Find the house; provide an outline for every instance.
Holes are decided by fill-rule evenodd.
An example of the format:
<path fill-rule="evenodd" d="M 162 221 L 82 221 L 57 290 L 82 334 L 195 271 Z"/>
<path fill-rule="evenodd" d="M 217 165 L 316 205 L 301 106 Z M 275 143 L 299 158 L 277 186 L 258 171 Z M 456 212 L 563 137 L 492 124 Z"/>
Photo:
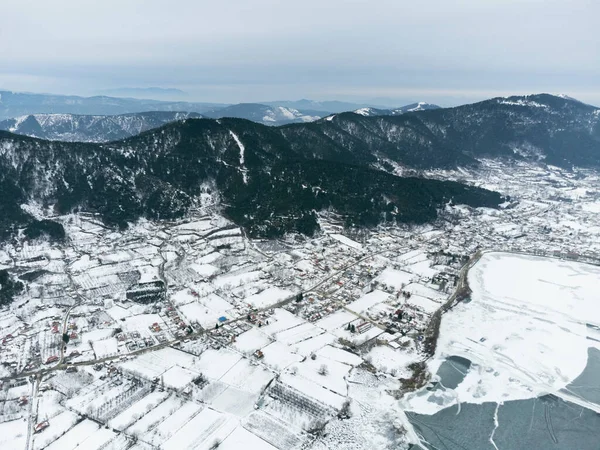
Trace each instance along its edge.
<path fill-rule="evenodd" d="M 356 331 L 361 334 L 367 331 L 373 327 L 373 324 L 370 322 L 364 321 L 366 322 L 363 322 L 356 327 Z"/>
<path fill-rule="evenodd" d="M 34 433 L 38 433 L 42 431 L 48 427 L 49 426 L 49 422 L 47 420 L 37 424 L 34 428 Z"/>

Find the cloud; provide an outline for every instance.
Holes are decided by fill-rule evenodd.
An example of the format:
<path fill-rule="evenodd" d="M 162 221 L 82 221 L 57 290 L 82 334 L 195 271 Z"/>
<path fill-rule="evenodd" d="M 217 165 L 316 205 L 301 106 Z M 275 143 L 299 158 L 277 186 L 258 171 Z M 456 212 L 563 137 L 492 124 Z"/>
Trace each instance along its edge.
<path fill-rule="evenodd" d="M 165 86 L 181 88 L 204 100 L 232 102 L 274 98 L 297 98 L 311 95 L 349 97 L 377 92 L 387 96 L 418 90 L 422 93 L 444 91 L 481 93 L 553 90 L 599 95 L 590 81 L 600 75 L 600 58 L 596 58 L 600 40 L 595 24 L 600 14 L 600 2 L 593 0 L 454 0 L 426 0 L 419 2 L 399 0 L 305 0 L 301 2 L 283 2 L 278 0 L 176 1 L 139 0 L 88 2 L 70 0 L 22 1 L 3 4 L 0 61 L 1 88 L 37 90 L 61 89 L 84 94 L 97 90 L 128 86 Z M 10 74 L 23 74 L 25 78 L 11 82 Z"/>

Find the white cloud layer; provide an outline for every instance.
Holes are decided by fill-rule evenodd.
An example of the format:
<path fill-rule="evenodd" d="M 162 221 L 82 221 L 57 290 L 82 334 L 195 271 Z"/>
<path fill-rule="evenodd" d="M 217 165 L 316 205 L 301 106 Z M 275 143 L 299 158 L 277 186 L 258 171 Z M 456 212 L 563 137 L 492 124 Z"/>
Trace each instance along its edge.
<path fill-rule="evenodd" d="M 565 92 L 590 102 L 600 103 L 600 93 L 595 80 L 600 79 L 600 34 L 597 28 L 600 2 L 593 0 L 427 0 L 422 1 L 390 0 L 306 0 L 299 2 L 272 0 L 174 0 L 105 0 L 98 2 L 75 0 L 22 0 L 3 3 L 0 30 L 0 88 L 6 89 L 91 94 L 101 89 L 126 86 L 158 86 L 182 88 L 190 93 L 190 99 L 231 102 L 306 97 L 322 98 L 365 99 L 375 96 L 410 100 L 431 94 L 424 100 L 454 102 L 488 97 L 500 92 Z"/>

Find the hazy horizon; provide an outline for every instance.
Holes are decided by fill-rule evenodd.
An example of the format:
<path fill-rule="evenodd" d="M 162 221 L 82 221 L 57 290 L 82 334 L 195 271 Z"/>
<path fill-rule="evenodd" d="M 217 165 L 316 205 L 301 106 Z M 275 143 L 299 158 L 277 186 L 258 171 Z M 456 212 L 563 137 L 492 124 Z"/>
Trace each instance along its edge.
<path fill-rule="evenodd" d="M 171 95 L 167 92 L 161 95 L 152 94 L 151 91 L 162 90 L 168 91 L 172 88 L 152 87 L 137 88 L 132 87 L 109 89 L 90 95 L 70 94 L 66 93 L 22 91 L 0 87 L 0 91 L 11 92 L 21 94 L 41 95 L 72 96 L 84 98 L 99 97 L 146 100 L 164 102 L 176 102 L 218 104 L 227 105 L 244 104 L 259 104 L 307 101 L 323 103 L 335 102 L 386 108 L 401 107 L 420 102 L 425 102 L 444 107 L 451 107 L 474 103 L 496 97 L 504 97 L 526 95 L 548 94 L 553 95 L 566 95 L 571 98 L 587 103 L 593 106 L 598 106 L 563 92 L 534 92 L 508 93 L 487 97 L 483 97 L 472 100 L 458 101 L 448 104 L 441 102 L 434 102 L 427 99 L 400 100 L 396 101 L 386 98 L 376 98 L 364 100 L 356 99 L 326 98 L 322 99 L 306 98 L 288 98 L 264 99 L 259 101 L 233 102 L 206 101 L 202 99 L 189 99 L 187 92 L 175 93 Z M 127 95 L 117 91 L 130 91 L 139 90 L 139 95 Z M 149 95 L 143 95 L 144 90 Z"/>
<path fill-rule="evenodd" d="M 157 0 L 107 1 L 91 4 L 68 0 L 11 2 L 3 7 L 4 24 L 0 31 L 5 43 L 0 54 L 0 90 L 87 96 L 127 88 L 144 89 L 152 87 L 185 91 L 172 100 L 223 103 L 239 103 L 305 99 L 320 101 L 333 100 L 389 106 L 424 101 L 449 107 L 493 97 L 547 92 L 566 94 L 587 103 L 600 105 L 600 60 L 594 57 L 600 45 L 600 33 L 595 32 L 596 18 L 600 16 L 600 3 L 589 0 L 560 1 L 524 0 L 463 0 L 451 3 L 438 0 L 421 3 L 381 0 L 374 2 L 332 0 L 325 3 L 309 0 L 299 3 L 259 0 L 252 2 L 233 0 L 226 5 L 213 2 L 184 0 L 169 8 Z"/>

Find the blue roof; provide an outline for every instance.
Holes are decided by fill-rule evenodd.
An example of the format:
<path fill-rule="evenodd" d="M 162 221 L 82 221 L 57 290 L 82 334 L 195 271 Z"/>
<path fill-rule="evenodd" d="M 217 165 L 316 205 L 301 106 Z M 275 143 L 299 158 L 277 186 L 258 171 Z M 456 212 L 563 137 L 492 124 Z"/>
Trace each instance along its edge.
<path fill-rule="evenodd" d="M 220 316 L 218 320 L 221 322 L 223 322 L 227 320 L 225 316 Z"/>

